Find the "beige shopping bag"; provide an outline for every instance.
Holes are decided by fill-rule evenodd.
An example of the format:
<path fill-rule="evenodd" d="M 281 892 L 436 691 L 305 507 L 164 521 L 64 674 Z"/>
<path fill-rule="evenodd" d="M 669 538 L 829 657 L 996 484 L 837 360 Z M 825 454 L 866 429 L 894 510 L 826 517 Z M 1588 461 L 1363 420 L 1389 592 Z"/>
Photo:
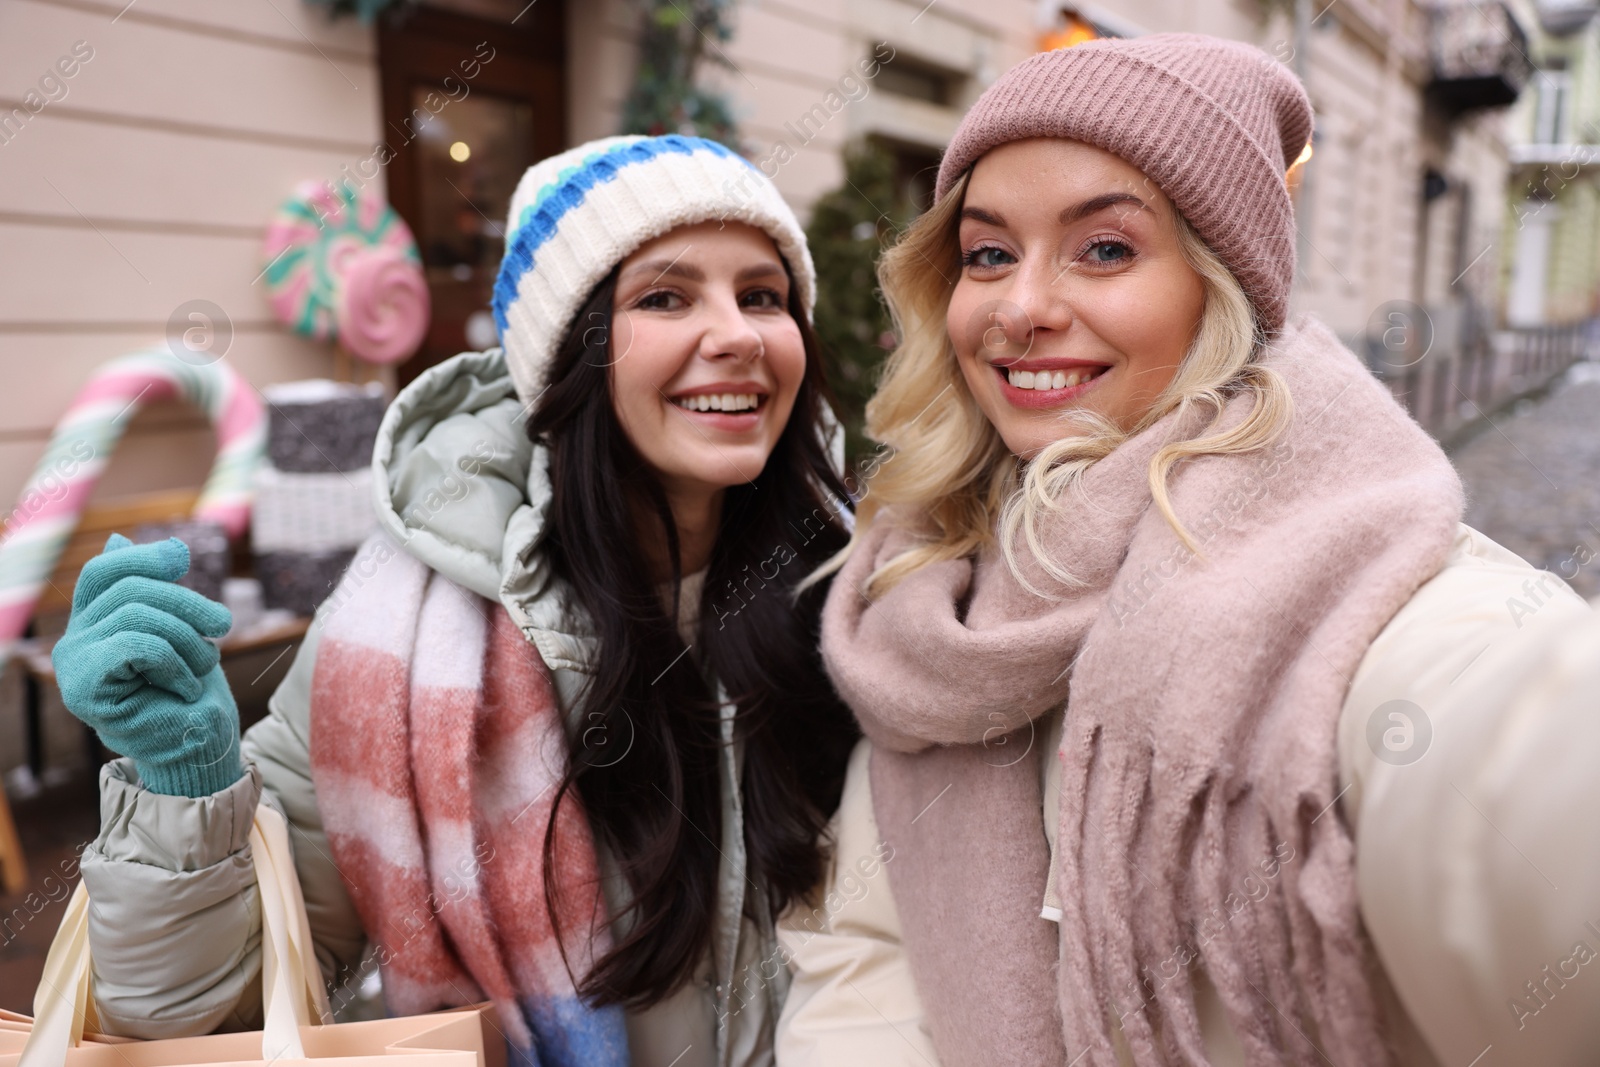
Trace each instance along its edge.
<path fill-rule="evenodd" d="M 172 1064 L 223 1067 L 267 1064 L 289 1067 L 304 1063 L 330 1067 L 350 1067 L 405 1057 L 409 1067 L 504 1067 L 505 1047 L 488 1004 L 425 1015 L 355 1023 L 320 1025 L 329 1010 L 282 815 L 271 807 L 259 805 L 250 837 L 262 906 L 263 1031 L 141 1041 L 96 1034 L 88 938 L 88 896 L 79 883 L 48 954 L 44 974 L 35 997 L 33 1019 L 0 1010 L 0 1067 L 167 1067 Z"/>
<path fill-rule="evenodd" d="M 17 1062 L 17 1058 L 26 1045 L 33 1029 L 34 1020 L 29 1016 L 0 1008 L 0 1063 L 8 1066 Z M 82 1041 L 94 1044 L 117 1044 L 128 1043 L 134 1039 L 89 1033 L 84 1033 Z"/>

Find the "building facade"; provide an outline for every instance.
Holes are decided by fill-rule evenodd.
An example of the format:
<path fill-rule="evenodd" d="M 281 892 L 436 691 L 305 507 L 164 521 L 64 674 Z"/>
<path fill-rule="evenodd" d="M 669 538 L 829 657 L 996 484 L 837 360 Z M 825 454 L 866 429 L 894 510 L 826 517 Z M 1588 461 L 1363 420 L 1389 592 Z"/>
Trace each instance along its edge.
<path fill-rule="evenodd" d="M 1528 91 L 1510 116 L 1512 177 L 1508 189 L 1507 233 L 1515 251 L 1506 273 L 1507 318 L 1510 325 L 1528 327 L 1573 323 L 1600 313 L 1600 107 L 1600 5 L 1592 3 L 1541 4 L 1530 49 L 1536 67 Z"/>
<path fill-rule="evenodd" d="M 234 332 L 228 357 L 255 386 L 330 372 L 329 350 L 295 335 L 271 316 L 259 278 L 261 240 L 274 209 L 301 179 L 377 183 L 419 236 L 436 319 L 419 365 L 494 339 L 486 311 L 509 194 L 525 165 L 565 146 L 616 131 L 635 67 L 638 0 L 435 0 L 366 25 L 296 0 L 223 5 L 194 0 L 15 0 L 0 9 L 0 288 L 0 374 L 17 387 L 0 392 L 0 500 L 14 500 L 56 421 L 93 366 L 164 337 L 175 309 L 198 298 L 217 304 Z M 1521 87 L 1506 59 L 1535 15 L 1495 3 L 1464 5 L 1505 15 L 1454 46 L 1471 70 L 1443 71 L 1439 12 L 1394 0 L 1126 0 L 1114 8 L 1012 0 L 745 0 L 733 9 L 731 38 L 709 44 L 701 78 L 729 99 L 746 154 L 767 166 L 800 213 L 844 180 L 843 148 L 866 139 L 889 151 L 908 197 L 925 198 L 942 148 L 969 103 L 1003 71 L 1039 49 L 1099 35 L 1195 30 L 1250 41 L 1302 74 L 1319 115 L 1313 150 L 1295 182 L 1302 234 L 1294 308 L 1315 312 L 1353 341 L 1383 328 L 1396 301 L 1424 307 L 1443 335 L 1465 307 L 1498 320 L 1503 285 L 1519 295 L 1519 313 L 1547 286 L 1546 314 L 1586 314 L 1596 253 L 1554 226 L 1521 228 L 1516 249 L 1545 240 L 1551 249 L 1543 276 L 1511 275 L 1507 245 L 1508 124 L 1574 139 L 1595 119 L 1570 101 L 1594 98 L 1593 23 L 1563 38 L 1540 37 L 1546 67 L 1565 56 L 1566 111 L 1507 111 L 1492 92 L 1475 104 L 1465 86 L 1499 80 L 1502 96 Z M 192 412 L 155 406 L 138 417 L 97 491 L 110 497 L 202 481 L 210 456 L 209 431 Z M 1592 183 L 1572 181 L 1555 195 L 1563 219 L 1591 217 L 1597 208 Z M 1527 171 L 1532 135 L 1519 136 L 1519 180 Z"/>

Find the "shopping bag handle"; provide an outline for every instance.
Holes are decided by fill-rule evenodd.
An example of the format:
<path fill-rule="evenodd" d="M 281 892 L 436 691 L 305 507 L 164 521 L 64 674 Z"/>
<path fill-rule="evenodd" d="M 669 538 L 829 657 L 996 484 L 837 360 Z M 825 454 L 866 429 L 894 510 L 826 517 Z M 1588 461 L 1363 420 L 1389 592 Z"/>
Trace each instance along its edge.
<path fill-rule="evenodd" d="M 299 1029 L 303 1025 L 318 1025 L 330 1019 L 331 1012 L 313 942 L 284 817 L 275 809 L 259 803 L 250 836 L 262 912 L 262 978 L 264 1007 L 263 1056 L 269 1063 L 281 1058 L 304 1058 Z"/>
<path fill-rule="evenodd" d="M 261 904 L 262 922 L 263 1056 L 266 1061 L 305 1058 L 299 1027 L 328 1021 L 330 1010 L 314 948 L 283 815 L 267 804 L 258 804 L 249 837 Z M 86 1028 L 93 1032 L 98 1026 L 91 989 L 91 963 L 88 930 L 89 900 L 85 884 L 78 882 L 46 958 L 44 972 L 34 999 L 34 1023 L 17 1067 L 65 1067 L 68 1050 L 80 1046 Z"/>
<path fill-rule="evenodd" d="M 97 1026 L 89 987 L 90 976 L 87 924 L 88 895 L 81 880 L 69 899 L 66 911 L 47 955 L 42 976 L 34 998 L 34 1019 L 28 1040 L 18 1062 L 20 1067 L 64 1067 L 68 1048 L 79 1045 L 86 1024 Z"/>

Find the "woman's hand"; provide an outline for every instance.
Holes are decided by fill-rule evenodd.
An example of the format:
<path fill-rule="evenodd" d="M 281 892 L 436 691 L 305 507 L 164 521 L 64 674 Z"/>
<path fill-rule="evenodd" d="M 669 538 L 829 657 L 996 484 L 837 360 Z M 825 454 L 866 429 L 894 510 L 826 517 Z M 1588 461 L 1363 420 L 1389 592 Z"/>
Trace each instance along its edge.
<path fill-rule="evenodd" d="M 189 549 L 178 539 L 138 546 L 119 534 L 111 535 L 103 552 L 84 565 L 75 589 L 69 626 L 51 653 L 62 697 L 68 710 L 98 732 L 108 747 L 131 758 L 146 788 L 157 793 L 195 797 L 213 794 L 241 778 L 238 712 L 221 667 L 218 648 L 205 638 L 221 638 L 232 624 L 227 608 L 175 583 L 189 568 Z"/>

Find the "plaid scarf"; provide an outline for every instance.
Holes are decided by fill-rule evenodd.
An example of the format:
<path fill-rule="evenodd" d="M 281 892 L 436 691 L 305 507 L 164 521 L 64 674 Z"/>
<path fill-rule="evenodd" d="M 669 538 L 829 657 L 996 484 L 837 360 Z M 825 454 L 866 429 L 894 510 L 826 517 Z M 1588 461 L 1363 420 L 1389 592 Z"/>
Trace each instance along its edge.
<path fill-rule="evenodd" d="M 312 685 L 311 766 L 316 795 L 334 857 L 379 960 L 388 1009 L 395 1014 L 415 1014 L 492 997 L 500 1011 L 513 1061 L 546 1067 L 620 1067 L 629 1061 L 621 1008 L 594 1009 L 577 996 L 572 975 L 585 973 L 608 944 L 595 849 L 585 817 L 570 797 L 556 820 L 556 929 L 546 905 L 542 850 L 555 792 L 566 766 L 563 721 L 547 669 L 506 611 L 433 572 L 381 532 L 364 544 L 324 610 Z"/>

